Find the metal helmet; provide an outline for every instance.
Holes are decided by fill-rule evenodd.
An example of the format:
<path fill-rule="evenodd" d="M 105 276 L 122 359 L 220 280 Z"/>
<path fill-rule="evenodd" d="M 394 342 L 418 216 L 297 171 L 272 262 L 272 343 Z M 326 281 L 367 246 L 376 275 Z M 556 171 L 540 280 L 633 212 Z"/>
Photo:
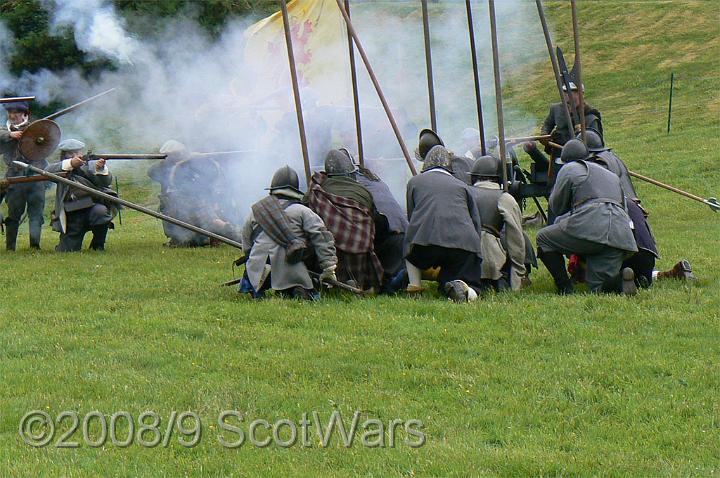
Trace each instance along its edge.
<path fill-rule="evenodd" d="M 490 155 L 485 155 L 476 160 L 469 175 L 474 178 L 477 177 L 490 177 L 499 178 L 501 175 L 501 164 L 498 158 Z"/>
<path fill-rule="evenodd" d="M 604 146 L 604 142 L 602 137 L 595 129 L 589 128 L 586 131 L 586 141 L 589 152 L 600 152 L 609 149 Z M 576 139 L 581 140 L 582 138 L 582 132 L 576 136 Z"/>
<path fill-rule="evenodd" d="M 273 191 L 281 189 L 291 189 L 299 193 L 302 193 L 299 188 L 299 178 L 297 173 L 294 169 L 287 165 L 286 165 L 274 172 L 271 182 L 270 188 L 266 188 L 270 191 Z"/>
<path fill-rule="evenodd" d="M 63 140 L 59 143 L 58 147 L 59 151 L 63 152 L 67 152 L 78 151 L 85 149 L 86 144 L 80 140 L 71 138 Z"/>
<path fill-rule="evenodd" d="M 441 145 L 438 145 L 431 148 L 427 154 L 423 163 L 422 172 L 424 172 L 438 167 L 446 170 L 452 173 L 451 156 L 445 147 Z"/>
<path fill-rule="evenodd" d="M 580 140 L 572 139 L 567 142 L 563 147 L 562 153 L 560 158 L 563 163 L 567 163 L 586 159 L 589 155 L 588 150 L 584 144 Z"/>
<path fill-rule="evenodd" d="M 324 168 L 326 173 L 329 177 L 336 176 L 344 176 L 351 175 L 359 170 L 348 153 L 341 150 L 330 150 L 325 159 L 325 164 Z"/>
<path fill-rule="evenodd" d="M 418 152 L 420 160 L 424 161 L 429 151 L 435 146 L 439 145 L 444 146 L 442 139 L 431 129 L 423 129 L 420 133 L 419 137 Z"/>
<path fill-rule="evenodd" d="M 174 160 L 180 160 L 189 157 L 189 152 L 186 146 L 182 143 L 176 140 L 171 139 L 167 141 L 163 144 L 159 150 L 159 154 L 167 154 L 167 159 Z"/>

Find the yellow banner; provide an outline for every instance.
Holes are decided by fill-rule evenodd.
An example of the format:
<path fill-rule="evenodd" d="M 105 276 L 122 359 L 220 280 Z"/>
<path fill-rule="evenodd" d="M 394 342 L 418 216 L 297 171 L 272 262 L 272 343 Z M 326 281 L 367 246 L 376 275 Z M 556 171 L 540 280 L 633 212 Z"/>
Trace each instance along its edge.
<path fill-rule="evenodd" d="M 298 76 L 301 89 L 310 89 L 321 104 L 349 104 L 351 87 L 350 82 L 346 26 L 335 0 L 295 0 L 288 3 L 288 11 L 293 49 Z M 246 37 L 245 62 L 254 70 L 256 83 L 266 94 L 283 91 L 291 94 L 290 77 L 282 16 L 280 11 L 247 28 Z"/>

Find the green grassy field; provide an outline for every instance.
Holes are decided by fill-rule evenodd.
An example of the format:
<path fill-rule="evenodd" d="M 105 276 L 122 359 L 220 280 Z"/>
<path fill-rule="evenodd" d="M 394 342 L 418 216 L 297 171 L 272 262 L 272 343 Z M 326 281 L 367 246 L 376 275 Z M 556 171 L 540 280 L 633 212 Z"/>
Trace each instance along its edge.
<path fill-rule="evenodd" d="M 421 299 L 332 297 L 314 305 L 273 299 L 255 303 L 218 284 L 232 277 L 230 264 L 238 252 L 228 247 L 194 250 L 166 249 L 159 222 L 129 211 L 124 214 L 124 225 L 110 235 L 107 252 L 60 255 L 51 252 L 57 236 L 46 230 L 41 253 L 27 251 L 27 229 L 22 232 L 18 254 L 0 253 L 3 271 L 0 305 L 0 466 L 1 476 L 305 476 L 309 475 L 430 476 L 527 475 L 720 476 L 720 217 L 704 206 L 644 184 L 636 183 L 653 225 L 662 255 L 661 270 L 687 257 L 700 279 L 696 284 L 663 283 L 632 298 L 605 296 L 556 297 L 547 270 L 533 274 L 534 286 L 517 294 L 491 295 L 473 305 L 457 306 L 429 292 Z M 711 1 L 580 2 L 590 102 L 602 109 L 608 142 L 633 169 L 705 196 L 720 194 L 720 26 L 720 5 Z M 348 425 L 357 410 L 361 420 L 380 419 L 387 426 L 392 419 L 421 420 L 426 443 L 415 449 L 404 442 L 414 438 L 400 427 L 394 447 L 364 448 L 359 435 L 351 447 L 343 446 L 337 434 L 323 447 L 313 424 L 307 445 L 260 447 L 247 442 L 237 450 L 224 448 L 218 439 L 237 440 L 235 432 L 220 429 L 217 419 L 222 410 L 242 411 L 244 434 L 253 419 L 301 421 L 303 413 L 317 412 L 324 423 L 337 410 Z M 196 447 L 184 448 L 177 427 L 166 446 L 115 446 L 89 447 L 82 435 L 82 418 L 96 409 L 107 417 L 124 410 L 136 420 L 145 410 L 159 413 L 162 439 L 172 412 L 193 411 L 201 417 L 202 435 Z M 77 411 L 81 424 L 68 440 L 81 444 L 76 450 L 55 446 L 72 419 L 62 419 L 49 446 L 36 449 L 25 444 L 17 431 L 22 416 L 39 409 L 56 418 L 64 409 Z M 543 115 L 556 95 L 548 69 L 521 73 L 511 77 L 507 100 Z M 568 2 L 547 3 L 557 36 L 571 34 Z M 671 70 L 677 74 L 673 133 L 665 134 L 667 90 Z M 126 198 L 153 203 L 147 183 L 127 187 Z M 89 438 L 98 441 L 101 430 L 96 419 L 91 422 Z M 127 436 L 127 422 L 120 419 L 117 439 Z M 286 426 L 279 438 L 289 438 Z"/>

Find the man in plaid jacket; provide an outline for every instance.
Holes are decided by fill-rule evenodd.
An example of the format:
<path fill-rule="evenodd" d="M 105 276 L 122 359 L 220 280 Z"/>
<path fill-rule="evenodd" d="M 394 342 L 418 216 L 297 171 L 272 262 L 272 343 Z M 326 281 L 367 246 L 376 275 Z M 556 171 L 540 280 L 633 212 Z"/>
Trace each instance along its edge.
<path fill-rule="evenodd" d="M 383 278 L 383 267 L 374 249 L 375 238 L 377 233 L 376 222 L 385 219 L 376 212 L 372 196 L 368 190 L 358 183 L 355 177 L 357 170 L 350 157 L 337 150 L 332 150 L 326 157 L 325 172 L 318 172 L 313 175 L 306 199 L 311 209 L 322 218 L 328 230 L 333 234 L 338 257 L 337 277 L 341 281 L 353 284 L 362 289 L 379 288 Z"/>

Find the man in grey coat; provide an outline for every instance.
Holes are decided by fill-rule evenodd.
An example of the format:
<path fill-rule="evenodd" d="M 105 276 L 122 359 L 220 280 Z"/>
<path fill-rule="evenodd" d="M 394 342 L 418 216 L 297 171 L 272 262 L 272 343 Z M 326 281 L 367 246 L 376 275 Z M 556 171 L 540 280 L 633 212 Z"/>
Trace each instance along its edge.
<path fill-rule="evenodd" d="M 482 223 L 470 187 L 465 183 L 452 176 L 450 154 L 442 145 L 436 145 L 429 151 L 423 164 L 422 173 L 412 178 L 407 185 L 407 210 L 409 222 L 405 242 L 405 257 L 409 280 L 407 291 L 412 294 L 421 290 L 421 271 L 440 266 L 439 289 L 455 302 L 470 302 L 476 300 L 482 288 L 482 258 L 481 245 Z"/>
<path fill-rule="evenodd" d="M 566 270 L 563 255 L 577 254 L 587 259 L 586 283 L 592 292 L 619 292 L 631 295 L 637 291 L 632 269 L 626 268 L 621 271 L 622 260 L 638 250 L 626 209 L 624 196 L 618 177 L 601 166 L 587 161 L 588 151 L 581 141 L 573 139 L 567 142 L 560 157 L 564 164 L 560 171 L 549 199 L 549 207 L 557 217 L 554 223 L 540 230 L 537 236 L 538 255 L 553 277 L 559 294 L 570 294 L 574 290 Z"/>
<path fill-rule="evenodd" d="M 115 206 L 104 202 L 83 191 L 59 183 L 56 190 L 55 207 L 52 224 L 53 230 L 60 233 L 60 241 L 56 248 L 57 252 L 71 252 L 81 250 L 84 237 L 87 232 L 92 231 L 91 250 L 104 251 L 107 233 L 112 224 L 112 220 L 117 211 Z M 59 144 L 60 160 L 46 168 L 49 172 L 55 173 L 64 172 L 68 173 L 67 178 L 106 193 L 117 195 L 109 188 L 112 183 L 112 176 L 104 159 L 86 161 L 84 157 L 85 143 L 75 139 L 66 139 Z"/>
<path fill-rule="evenodd" d="M 320 279 L 336 279 L 335 272 L 338 262 L 333 238 L 320 217 L 302 203 L 303 194 L 299 189 L 299 179 L 297 173 L 287 165 L 275 172 L 272 179 L 269 196 L 255 204 L 243 228 L 242 235 L 243 250 L 248 258 L 246 265 L 246 274 L 250 287 L 240 290 L 251 292 L 254 298 L 260 298 L 265 290 L 271 288 L 284 296 L 303 299 L 312 299 L 317 298 L 307 264 L 312 257 L 321 270 Z"/>
<path fill-rule="evenodd" d="M 496 290 L 508 289 L 519 290 L 523 285 L 527 274 L 526 267 L 526 239 L 522 227 L 522 216 L 520 208 L 513 196 L 503 191 L 501 184 L 502 166 L 498 158 L 489 155 L 478 158 L 470 174 L 472 185 L 471 189 L 482 223 L 483 230 L 482 239 L 482 279 Z"/>

